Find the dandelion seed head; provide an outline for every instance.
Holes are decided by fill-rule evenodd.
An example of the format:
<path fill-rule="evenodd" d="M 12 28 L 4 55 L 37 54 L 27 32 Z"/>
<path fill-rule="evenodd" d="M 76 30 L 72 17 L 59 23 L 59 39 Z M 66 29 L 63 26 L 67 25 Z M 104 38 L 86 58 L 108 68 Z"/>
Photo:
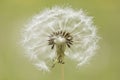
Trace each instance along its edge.
<path fill-rule="evenodd" d="M 97 30 L 94 24 L 93 25 L 92 17 L 87 16 L 85 12 L 82 11 L 84 10 L 78 10 L 78 11 L 68 7 L 66 8 L 58 7 L 54 7 L 50 9 L 47 9 L 43 11 L 37 15 L 33 17 L 31 21 L 26 25 L 23 31 L 22 38 L 22 44 L 24 48 L 26 51 L 26 53 L 35 66 L 37 66 L 40 70 L 49 71 L 50 71 L 50 64 L 52 64 L 52 60 L 59 54 L 57 53 L 64 53 L 62 54 L 66 56 L 64 57 L 68 57 L 78 63 L 77 65 L 80 66 L 84 64 L 89 61 L 94 54 L 98 46 L 97 44 L 99 40 L 99 38 L 97 34 Z M 63 58 L 60 58 L 60 62 L 61 60 Z"/>

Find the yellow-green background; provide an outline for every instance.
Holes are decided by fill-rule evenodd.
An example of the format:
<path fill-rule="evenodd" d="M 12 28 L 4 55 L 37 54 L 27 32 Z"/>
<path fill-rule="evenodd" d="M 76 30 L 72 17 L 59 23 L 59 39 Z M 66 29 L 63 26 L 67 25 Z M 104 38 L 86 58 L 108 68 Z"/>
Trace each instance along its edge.
<path fill-rule="evenodd" d="M 95 25 L 97 25 L 98 29 L 98 33 L 102 38 L 100 41 L 100 49 L 99 49 L 97 54 L 91 59 L 90 64 L 84 65 L 84 66 L 80 68 L 80 70 L 76 69 L 75 63 L 70 60 L 66 60 L 66 64 L 63 66 L 65 67 L 64 71 L 65 76 L 65 80 L 120 80 L 120 0 L 0 0 L 0 80 L 61 80 L 61 65 L 57 65 L 50 73 L 43 73 L 35 68 L 28 60 L 24 55 L 23 57 L 23 51 L 20 46 L 19 44 L 20 36 L 20 32 L 21 28 L 23 28 L 24 24 L 34 15 L 38 13 L 42 10 L 48 7 L 51 7 L 56 5 L 61 6 L 70 6 L 76 9 L 80 9 L 81 8 L 88 12 L 88 15 L 94 16 L 94 21 Z"/>

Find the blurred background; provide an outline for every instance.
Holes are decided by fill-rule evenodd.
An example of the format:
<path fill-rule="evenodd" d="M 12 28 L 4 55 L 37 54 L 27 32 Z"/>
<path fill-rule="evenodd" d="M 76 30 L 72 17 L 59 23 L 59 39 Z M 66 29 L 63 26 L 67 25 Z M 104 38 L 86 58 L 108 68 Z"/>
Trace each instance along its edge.
<path fill-rule="evenodd" d="M 44 73 L 35 68 L 23 54 L 25 53 L 23 51 L 19 44 L 20 38 L 20 32 L 21 30 L 24 26 L 24 24 L 43 9 L 52 7 L 56 5 L 61 6 L 70 6 L 76 9 L 82 9 L 88 12 L 88 15 L 94 17 L 94 24 L 97 25 L 98 30 L 98 34 L 103 38 L 100 41 L 100 48 L 97 52 L 97 53 L 91 60 L 89 64 L 84 65 L 78 70 L 76 67 L 75 63 L 70 60 L 66 60 L 66 64 L 64 66 L 64 72 L 65 80 L 120 80 L 120 0 L 0 0 L 0 80 L 62 80 L 61 77 L 61 65 L 57 65 L 52 71 L 48 73 Z"/>

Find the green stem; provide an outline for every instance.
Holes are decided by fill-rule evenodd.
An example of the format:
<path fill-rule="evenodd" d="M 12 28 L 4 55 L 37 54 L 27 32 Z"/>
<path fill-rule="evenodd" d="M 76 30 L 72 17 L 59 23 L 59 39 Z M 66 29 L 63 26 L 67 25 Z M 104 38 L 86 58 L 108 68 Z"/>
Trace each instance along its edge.
<path fill-rule="evenodd" d="M 64 80 L 64 66 L 65 65 L 61 64 L 61 75 L 62 79 L 60 80 Z"/>

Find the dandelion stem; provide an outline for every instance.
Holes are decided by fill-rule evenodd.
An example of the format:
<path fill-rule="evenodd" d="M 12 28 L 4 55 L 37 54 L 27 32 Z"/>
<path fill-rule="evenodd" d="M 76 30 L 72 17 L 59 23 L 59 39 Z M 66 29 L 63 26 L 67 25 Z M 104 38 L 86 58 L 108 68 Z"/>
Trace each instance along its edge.
<path fill-rule="evenodd" d="M 61 65 L 61 78 L 62 76 L 61 80 L 64 80 L 64 65 Z"/>

